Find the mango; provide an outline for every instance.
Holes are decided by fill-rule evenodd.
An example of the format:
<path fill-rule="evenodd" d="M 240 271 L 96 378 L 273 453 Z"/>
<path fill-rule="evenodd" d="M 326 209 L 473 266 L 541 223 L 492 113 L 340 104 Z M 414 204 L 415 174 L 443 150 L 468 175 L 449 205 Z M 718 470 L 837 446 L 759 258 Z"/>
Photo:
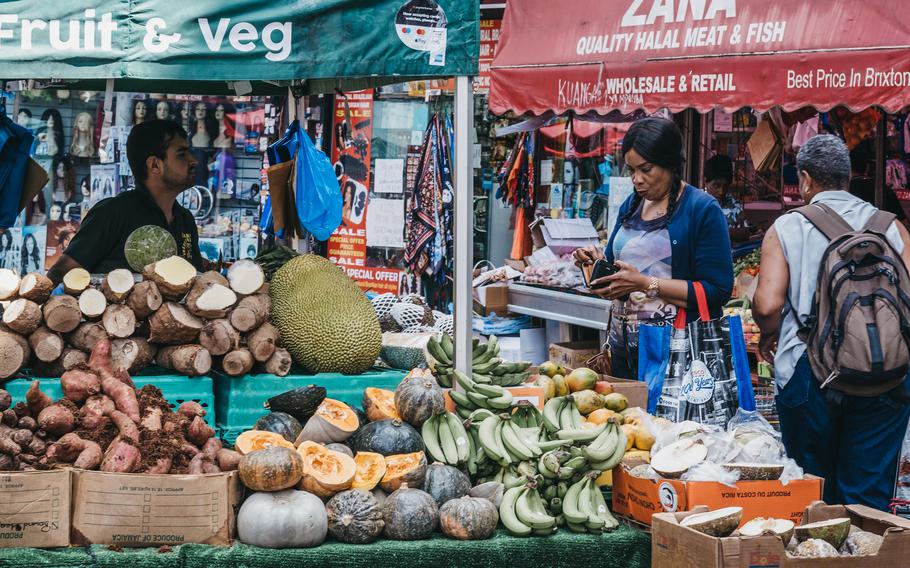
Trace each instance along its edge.
<path fill-rule="evenodd" d="M 650 463 L 650 452 L 641 450 L 632 450 L 625 453 L 623 459 L 623 463 L 631 465 L 644 462 L 645 463 Z"/>
<path fill-rule="evenodd" d="M 559 366 L 555 363 L 551 361 L 548 361 L 543 363 L 538 367 L 538 371 L 541 375 L 545 375 L 551 378 L 558 374 Z"/>
<path fill-rule="evenodd" d="M 594 388 L 595 392 L 604 395 L 610 394 L 614 391 L 613 387 L 611 383 L 607 381 L 597 381 Z"/>
<path fill-rule="evenodd" d="M 569 388 L 565 378 L 561 375 L 558 374 L 552 377 L 555 383 L 555 392 L 557 397 L 565 396 L 569 394 Z"/>
<path fill-rule="evenodd" d="M 636 425 L 634 428 L 634 447 L 638 448 L 639 450 L 650 451 L 655 442 L 655 436 L 642 425 Z"/>
<path fill-rule="evenodd" d="M 616 412 L 621 412 L 628 408 L 628 399 L 622 394 L 614 392 L 604 397 L 605 407 Z"/>
<path fill-rule="evenodd" d="M 533 384 L 544 389 L 545 397 L 545 401 L 550 399 L 556 396 L 556 383 L 550 376 L 540 374 Z"/>
<path fill-rule="evenodd" d="M 596 410 L 603 408 L 605 403 L 604 396 L 599 394 L 592 390 L 584 390 L 573 393 L 571 396 L 574 402 L 579 411 L 582 415 L 587 415 Z"/>
<path fill-rule="evenodd" d="M 628 424 L 624 424 L 620 427 L 626 436 L 626 444 L 625 451 L 627 452 L 633 448 L 635 439 L 635 426 Z"/>
<path fill-rule="evenodd" d="M 593 390 L 598 379 L 599 375 L 593 370 L 586 368 L 581 368 L 573 370 L 566 378 L 566 381 L 569 387 L 570 392 L 576 392 L 584 390 Z"/>
<path fill-rule="evenodd" d="M 616 413 L 610 410 L 603 408 L 601 408 L 594 411 L 587 416 L 586 420 L 595 424 L 603 424 L 612 419 L 618 422 L 622 422 L 620 416 Z"/>

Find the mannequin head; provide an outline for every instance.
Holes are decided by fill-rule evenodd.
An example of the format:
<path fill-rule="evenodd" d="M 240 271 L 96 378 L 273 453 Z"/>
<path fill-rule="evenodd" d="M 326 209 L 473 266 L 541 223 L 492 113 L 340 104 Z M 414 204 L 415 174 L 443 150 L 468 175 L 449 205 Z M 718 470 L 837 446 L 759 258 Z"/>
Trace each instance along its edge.
<path fill-rule="evenodd" d="M 133 124 L 135 125 L 140 124 L 146 120 L 148 115 L 148 102 L 144 99 L 138 99 L 134 100 L 133 107 Z"/>
<path fill-rule="evenodd" d="M 72 141 L 70 149 L 70 154 L 77 157 L 92 157 L 95 155 L 94 140 L 94 120 L 91 114 L 85 112 L 81 112 L 76 116 L 74 121 Z"/>
<path fill-rule="evenodd" d="M 162 120 L 166 120 L 170 118 L 171 114 L 171 108 L 169 103 L 165 100 L 157 101 L 156 108 L 156 118 Z"/>
<path fill-rule="evenodd" d="M 62 204 L 58 202 L 54 202 L 50 208 L 50 221 L 61 221 L 63 208 Z"/>
<path fill-rule="evenodd" d="M 17 116 L 17 124 L 27 129 L 30 125 L 32 115 L 31 111 L 27 109 L 20 109 Z"/>
<path fill-rule="evenodd" d="M 57 160 L 61 158 L 64 152 L 63 141 L 63 121 L 59 111 L 55 109 L 49 109 L 42 113 L 41 120 L 44 124 L 47 147 L 47 155 L 52 156 Z"/>

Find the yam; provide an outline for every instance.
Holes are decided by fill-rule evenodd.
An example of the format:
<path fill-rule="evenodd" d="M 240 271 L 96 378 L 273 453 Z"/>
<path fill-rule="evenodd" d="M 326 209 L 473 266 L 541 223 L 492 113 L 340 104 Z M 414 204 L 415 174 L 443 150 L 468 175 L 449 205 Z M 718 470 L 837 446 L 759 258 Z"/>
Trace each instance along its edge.
<path fill-rule="evenodd" d="M 63 353 L 64 347 L 64 342 L 61 336 L 46 327 L 40 327 L 29 336 L 28 343 L 33 353 L 38 360 L 46 363 L 50 363 L 60 358 Z"/>
<path fill-rule="evenodd" d="M 12 456 L 18 456 L 22 452 L 22 448 L 17 444 L 5 433 L 0 434 L 0 454 L 6 454 Z"/>
<path fill-rule="evenodd" d="M 248 332 L 262 325 L 268 318 L 271 305 L 269 296 L 262 294 L 256 294 L 241 299 L 230 315 L 230 322 L 234 328 L 243 333 Z"/>
<path fill-rule="evenodd" d="M 197 280 L 202 280 L 208 282 L 216 283 L 226 287 L 230 287 L 228 279 L 216 271 L 210 270 L 199 275 Z"/>
<path fill-rule="evenodd" d="M 109 413 L 109 417 L 114 424 L 118 429 L 120 437 L 127 439 L 135 443 L 139 443 L 140 437 L 139 430 L 136 422 L 132 420 L 125 414 L 118 410 L 114 410 Z"/>
<path fill-rule="evenodd" d="M 75 467 L 83 469 L 97 469 L 102 459 L 102 451 L 100 445 L 93 441 L 86 440 L 71 432 L 63 436 L 55 443 L 50 446 L 47 451 L 48 458 L 59 463 L 71 463 Z"/>
<path fill-rule="evenodd" d="M 149 281 L 144 281 L 135 285 L 127 300 L 127 305 L 131 308 L 138 319 L 144 320 L 161 307 L 163 301 L 159 290 L 155 282 Z"/>
<path fill-rule="evenodd" d="M 153 343 L 159 343 L 173 345 L 192 343 L 196 341 L 203 326 L 202 320 L 192 314 L 179 304 L 172 302 L 166 302 L 149 319 L 150 332 L 149 341 Z"/>
<path fill-rule="evenodd" d="M 143 271 L 144 278 L 153 282 L 157 285 L 162 297 L 169 300 L 180 300 L 189 292 L 197 276 L 197 272 L 194 266 L 183 257 L 175 255 L 149 265 Z"/>
<path fill-rule="evenodd" d="M 266 362 L 274 354 L 279 337 L 279 330 L 269 322 L 265 322 L 249 335 L 247 341 L 248 348 L 256 361 L 261 362 Z"/>
<path fill-rule="evenodd" d="M 79 295 L 91 285 L 91 275 L 86 269 L 79 267 L 70 270 L 64 275 L 63 280 L 64 289 L 66 293 L 75 296 Z"/>
<path fill-rule="evenodd" d="M 92 352 L 99 341 L 108 339 L 108 333 L 103 324 L 96 322 L 84 322 L 77 327 L 74 331 L 66 337 L 71 346 L 86 352 Z"/>
<path fill-rule="evenodd" d="M 162 429 L 162 409 L 158 407 L 150 407 L 146 409 L 140 424 L 146 431 L 157 431 Z"/>
<path fill-rule="evenodd" d="M 42 318 L 41 309 L 38 304 L 30 300 L 20 298 L 10 303 L 3 313 L 2 320 L 6 327 L 15 332 L 24 335 L 29 335 L 40 327 Z"/>
<path fill-rule="evenodd" d="M 273 354 L 265 363 L 263 367 L 266 373 L 278 376 L 285 376 L 289 374 L 293 361 L 289 352 L 283 348 L 276 348 Z"/>
<path fill-rule="evenodd" d="M 87 320 L 96 320 L 100 318 L 104 315 L 107 307 L 107 300 L 104 294 L 100 291 L 93 288 L 88 288 L 78 297 L 78 302 L 80 310 Z"/>
<path fill-rule="evenodd" d="M 138 469 L 141 461 L 141 454 L 138 448 L 131 443 L 123 439 L 118 437 L 110 444 L 105 452 L 100 467 L 101 471 L 120 473 L 130 473 Z"/>
<path fill-rule="evenodd" d="M 229 319 L 214 319 L 206 322 L 200 332 L 198 340 L 200 345 L 204 347 L 214 356 L 221 356 L 239 347 L 240 341 L 240 334 L 231 325 Z"/>
<path fill-rule="evenodd" d="M 252 369 L 254 363 L 254 359 L 251 353 L 248 349 L 240 349 L 229 352 L 225 355 L 222 361 L 222 369 L 228 376 L 241 376 L 249 373 Z"/>
<path fill-rule="evenodd" d="M 109 303 L 123 303 L 127 299 L 135 284 L 133 273 L 126 269 L 115 269 L 108 274 L 102 282 L 101 291 Z"/>
<path fill-rule="evenodd" d="M 191 420 L 197 416 L 205 416 L 206 412 L 199 402 L 195 401 L 185 401 L 178 406 L 176 413 L 184 416 Z"/>
<path fill-rule="evenodd" d="M 10 393 L 4 389 L 0 388 L 0 412 L 4 411 L 11 406 L 12 400 Z"/>
<path fill-rule="evenodd" d="M 50 363 L 46 363 L 38 361 L 33 366 L 33 370 L 37 376 L 52 377 L 59 377 L 65 372 L 80 364 L 86 364 L 88 360 L 88 355 L 79 349 L 69 348 L 64 348 L 63 353 L 60 358 Z"/>
<path fill-rule="evenodd" d="M 135 374 L 152 363 L 156 353 L 156 348 L 150 344 L 145 339 L 133 337 L 128 339 L 116 339 L 112 341 L 112 368 L 115 370 L 121 370 L 125 371 L 129 374 Z"/>
<path fill-rule="evenodd" d="M 214 436 L 214 430 L 206 423 L 202 417 L 196 416 L 187 429 L 186 439 L 197 446 L 202 447 L 208 440 Z"/>
<path fill-rule="evenodd" d="M 134 332 L 136 328 L 136 317 L 134 312 L 129 306 L 121 304 L 113 304 L 108 306 L 104 311 L 102 319 L 102 324 L 109 335 L 114 338 L 126 338 L 131 336 Z"/>
<path fill-rule="evenodd" d="M 44 275 L 36 273 L 29 273 L 21 279 L 18 293 L 19 297 L 32 301 L 38 304 L 42 304 L 46 302 L 54 288 L 52 281 Z"/>
<path fill-rule="evenodd" d="M 121 380 L 111 368 L 111 353 L 112 345 L 110 340 L 102 340 L 95 348 L 89 361 L 89 366 L 100 375 L 103 392 L 113 400 L 117 409 L 125 414 L 137 424 L 140 420 L 139 405 L 135 389 Z"/>
<path fill-rule="evenodd" d="M 5 379 L 15 374 L 28 362 L 30 355 L 30 349 L 25 338 L 14 333 L 0 331 L 0 379 Z"/>
<path fill-rule="evenodd" d="M 40 390 L 40 380 L 33 380 L 26 394 L 26 401 L 30 411 L 31 416 L 38 417 L 44 409 L 53 404 L 53 400 L 47 394 Z"/>
<path fill-rule="evenodd" d="M 194 344 L 161 347 L 156 356 L 156 363 L 162 367 L 173 370 L 188 376 L 199 376 L 207 374 L 211 370 L 212 360 L 211 354 L 204 347 Z"/>
<path fill-rule="evenodd" d="M 217 450 L 216 461 L 221 471 L 233 471 L 238 468 L 241 455 L 234 450 L 224 449 Z"/>
<path fill-rule="evenodd" d="M 263 270 L 258 263 L 250 259 L 242 259 L 233 263 L 227 272 L 227 278 L 232 289 L 240 296 L 246 296 L 258 293 L 265 282 L 265 275 Z"/>
<path fill-rule="evenodd" d="M 78 302 L 73 296 L 65 295 L 57 295 L 50 297 L 43 307 L 43 314 L 46 326 L 54 331 L 62 333 L 68 333 L 76 329 L 82 320 L 82 316 Z"/>
<path fill-rule="evenodd" d="M 41 411 L 37 418 L 37 423 L 40 428 L 50 434 L 56 436 L 61 436 L 75 429 L 75 417 L 73 411 L 69 408 L 61 404 L 52 404 Z"/>
<path fill-rule="evenodd" d="M 32 416 L 26 416 L 18 419 L 18 428 L 26 429 L 33 432 L 37 430 L 37 424 L 35 420 Z"/>
<path fill-rule="evenodd" d="M 64 373 L 60 379 L 61 388 L 66 398 L 75 403 L 83 402 L 90 397 L 97 394 L 101 391 L 101 381 L 97 374 L 85 368 L 74 368 Z"/>
<path fill-rule="evenodd" d="M 200 278 L 196 280 L 186 299 L 186 305 L 190 313 L 202 318 L 211 319 L 224 318 L 228 312 L 237 302 L 237 296 L 233 290 L 216 282 Z"/>
<path fill-rule="evenodd" d="M 0 301 L 10 300 L 15 297 L 18 292 L 20 285 L 20 278 L 17 272 L 13 270 L 5 268 L 1 268 L 0 271 Z"/>

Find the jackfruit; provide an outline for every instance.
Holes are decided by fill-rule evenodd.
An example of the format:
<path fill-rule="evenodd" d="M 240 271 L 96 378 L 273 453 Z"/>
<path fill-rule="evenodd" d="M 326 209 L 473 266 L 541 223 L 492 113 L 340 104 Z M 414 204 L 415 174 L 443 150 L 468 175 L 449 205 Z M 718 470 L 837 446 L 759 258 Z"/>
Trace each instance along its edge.
<path fill-rule="evenodd" d="M 332 372 L 347 374 L 359 374 L 373 366 L 381 350 L 381 330 L 374 308 L 359 287 L 338 267 L 326 259 L 315 255 L 306 255 L 292 258 L 276 272 L 268 288 L 272 300 L 271 315 L 273 324 L 279 329 L 283 342 L 295 361 L 313 373 Z"/>

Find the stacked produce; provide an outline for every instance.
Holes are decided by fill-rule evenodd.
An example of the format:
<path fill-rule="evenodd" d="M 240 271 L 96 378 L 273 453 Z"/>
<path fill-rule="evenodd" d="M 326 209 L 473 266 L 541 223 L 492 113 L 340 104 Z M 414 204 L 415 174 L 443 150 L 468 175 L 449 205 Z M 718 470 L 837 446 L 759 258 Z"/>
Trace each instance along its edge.
<path fill-rule="evenodd" d="M 114 368 L 111 340 L 105 338 L 98 341 L 86 363 L 76 365 L 60 377 L 64 397 L 56 402 L 41 391 L 39 381 L 33 381 L 25 400 L 12 407 L 9 393 L 0 389 L 0 408 L 3 412 L 0 427 L 0 470 L 25 471 L 71 466 L 84 469 L 124 473 L 211 473 L 236 469 L 239 457 L 234 451 L 225 449 L 204 420 L 205 411 L 197 402 L 184 402 L 173 412 L 157 387 L 148 384 L 137 391 L 127 372 Z"/>
<path fill-rule="evenodd" d="M 172 256 L 147 265 L 143 272 L 143 280 L 137 283 L 132 272 L 125 269 L 113 270 L 95 286 L 86 270 L 79 268 L 69 271 L 63 278 L 64 294 L 51 296 L 51 281 L 41 274 L 29 274 L 20 279 L 12 270 L 0 269 L 0 300 L 8 302 L 3 313 L 3 330 L 0 334 L 0 347 L 6 355 L 0 363 L 0 378 L 9 378 L 31 362 L 35 376 L 57 377 L 87 360 L 88 353 L 103 339 L 112 339 L 113 369 L 135 373 L 153 362 L 188 376 L 205 375 L 215 365 L 231 376 L 245 375 L 257 364 L 267 372 L 283 375 L 290 371 L 291 355 L 280 346 L 279 331 L 269 323 L 270 302 L 262 269 L 249 259 L 233 263 L 225 277 L 213 271 L 199 275 L 191 264 L 180 256 Z"/>
<path fill-rule="evenodd" d="M 481 343 L 478 339 L 474 339 L 472 345 L 472 375 L 477 383 L 506 387 L 523 384 L 531 375 L 529 370 L 531 363 L 526 361 L 516 362 L 507 362 L 499 357 L 500 351 L 497 338 L 493 334 L 486 343 Z M 434 368 L 434 374 L 439 385 L 446 388 L 451 388 L 455 377 L 454 364 L 454 344 L 448 335 L 443 334 L 439 341 L 432 338 L 427 342 L 427 350 L 436 361 Z"/>
<path fill-rule="evenodd" d="M 737 530 L 742 521 L 743 511 L 742 507 L 728 507 L 723 509 L 690 515 L 681 521 L 681 525 L 711 536 L 723 538 L 733 536 L 754 537 L 764 535 L 774 535 L 781 539 L 789 557 L 806 558 L 834 558 L 844 556 L 876 555 L 883 541 L 883 536 L 863 530 L 851 524 L 851 520 L 845 517 L 810 523 L 796 526 L 791 520 L 759 517 L 752 519 L 745 523 Z"/>
<path fill-rule="evenodd" d="M 757 346 L 760 340 L 760 329 L 754 319 L 749 300 L 745 298 L 730 300 L 724 309 L 724 316 L 739 316 L 741 320 L 743 329 L 744 337 L 747 345 Z"/>
<path fill-rule="evenodd" d="M 433 331 L 451 335 L 454 333 L 453 317 L 430 308 L 422 296 L 415 294 L 400 296 L 389 293 L 374 296 L 371 302 L 379 321 L 383 333 L 417 333 Z"/>

